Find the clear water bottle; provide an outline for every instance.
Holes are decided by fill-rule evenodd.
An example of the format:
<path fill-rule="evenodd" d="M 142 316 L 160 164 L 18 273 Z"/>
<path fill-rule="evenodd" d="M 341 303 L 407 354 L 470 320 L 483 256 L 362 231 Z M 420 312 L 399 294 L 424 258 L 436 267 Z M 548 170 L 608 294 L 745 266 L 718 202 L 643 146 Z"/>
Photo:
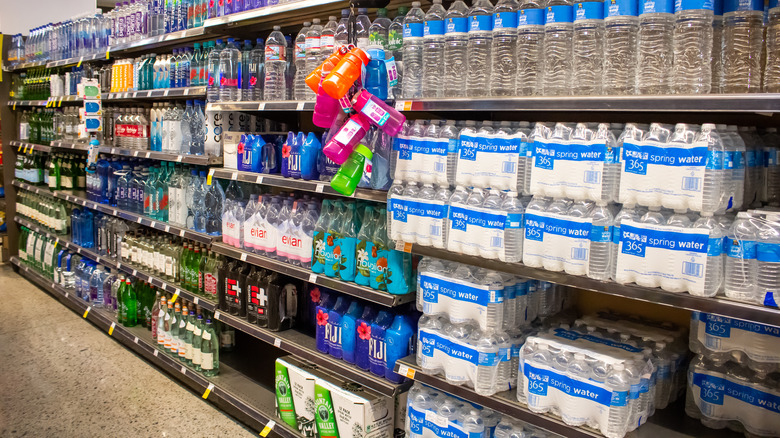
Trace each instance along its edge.
<path fill-rule="evenodd" d="M 335 34 L 338 26 L 336 16 L 329 16 L 328 21 L 322 30 L 320 41 L 320 55 L 322 61 L 333 53 L 335 46 Z"/>
<path fill-rule="evenodd" d="M 477 394 L 489 396 L 495 393 L 496 376 L 498 363 L 491 363 L 483 364 L 481 363 L 477 365 L 476 376 L 474 384 L 474 389 Z M 497 356 L 499 352 L 498 343 L 495 334 L 492 330 L 482 331 L 477 329 L 472 332 L 469 342 L 476 349 L 480 356 L 485 355 L 486 357 Z M 479 421 L 482 421 L 480 417 Z"/>
<path fill-rule="evenodd" d="M 461 0 L 455 0 L 447 11 L 445 18 L 445 40 L 443 60 L 444 64 L 444 97 L 461 97 L 465 95 L 463 86 L 466 82 L 467 67 L 466 63 L 469 25 L 468 18 L 469 7 Z"/>
<path fill-rule="evenodd" d="M 574 18 L 572 42 L 572 81 L 571 86 L 575 95 L 600 95 L 603 81 L 602 72 L 604 61 L 604 6 L 602 2 L 589 1 L 576 3 L 574 7 Z"/>
<path fill-rule="evenodd" d="M 521 96 L 540 95 L 543 89 L 544 45 L 545 3 L 540 0 L 522 0 L 519 5 L 518 13 L 517 66 L 516 95 Z"/>
<path fill-rule="evenodd" d="M 724 36 L 723 32 L 724 22 L 723 11 L 724 13 L 724 0 L 713 0 L 713 36 L 711 86 L 711 93 L 722 93 L 723 58 Z"/>
<path fill-rule="evenodd" d="M 755 0 L 747 2 L 725 2 L 723 24 L 722 88 L 724 93 L 740 93 L 761 92 L 761 63 L 763 43 L 763 3 L 759 0 Z"/>
<path fill-rule="evenodd" d="M 265 57 L 265 67 L 264 98 L 269 101 L 280 100 L 285 100 L 287 91 L 285 75 L 286 69 L 286 60 L 287 42 L 280 30 L 281 26 L 274 26 L 273 31 L 269 36 L 266 42 Z"/>
<path fill-rule="evenodd" d="M 775 307 L 780 299 L 780 223 L 770 220 L 766 220 L 762 225 L 758 235 L 759 239 L 756 246 L 757 274 L 756 284 L 757 288 L 757 303 Z"/>
<path fill-rule="evenodd" d="M 588 272 L 588 277 L 600 280 L 608 280 L 613 270 L 612 265 L 615 258 L 612 253 L 615 248 L 612 242 L 612 237 L 614 220 L 611 212 L 605 201 L 599 201 L 589 214 L 589 216 L 592 220 L 592 227 L 590 233 L 590 250 Z"/>
<path fill-rule="evenodd" d="M 437 98 L 443 96 L 444 82 L 441 77 L 441 69 L 445 64 L 444 60 L 445 32 L 445 23 L 444 19 L 446 11 L 442 5 L 440 0 L 433 0 L 433 3 L 424 17 L 424 35 L 423 50 L 422 54 L 423 58 L 422 73 L 422 97 L 427 98 Z"/>
<path fill-rule="evenodd" d="M 208 101 L 215 102 L 219 100 L 220 57 L 221 52 L 224 48 L 222 39 L 217 39 L 215 48 L 209 52 L 207 59 L 208 70 L 207 97 Z"/>
<path fill-rule="evenodd" d="M 355 30 L 356 46 L 364 50 L 367 50 L 370 43 L 370 33 L 371 22 L 367 15 L 367 8 L 358 8 L 358 14 L 355 18 Z"/>
<path fill-rule="evenodd" d="M 571 94 L 572 56 L 573 8 L 571 0 L 549 0 L 546 10 L 544 48 L 544 67 L 543 94 L 547 96 L 558 96 Z"/>
<path fill-rule="evenodd" d="M 780 92 L 780 5 L 776 4 L 768 11 L 768 21 L 766 29 L 766 62 L 763 88 L 764 92 L 775 93 Z"/>
<path fill-rule="evenodd" d="M 734 184 L 734 193 L 733 208 L 738 211 L 742 206 L 744 202 L 746 179 L 746 146 L 744 141 L 738 133 L 738 129 L 736 125 L 727 125 L 726 133 L 730 138 L 734 146 L 730 158 L 732 163 L 733 171 L 732 180 Z"/>
<path fill-rule="evenodd" d="M 743 301 L 752 302 L 757 301 L 756 284 L 757 271 L 756 248 L 758 237 L 758 228 L 754 219 L 746 212 L 739 212 L 731 227 L 726 234 L 724 242 L 724 250 L 726 258 L 724 275 L 725 279 L 724 290 L 727 297 Z"/>
<path fill-rule="evenodd" d="M 439 135 L 439 138 L 447 139 L 447 164 L 446 175 L 447 183 L 451 186 L 455 184 L 459 144 L 459 129 L 456 125 L 455 120 L 448 120 L 442 128 Z"/>
<path fill-rule="evenodd" d="M 349 34 L 348 30 L 350 11 L 349 9 L 341 9 L 341 17 L 338 23 L 334 36 L 335 45 L 338 46 L 342 45 L 349 44 Z"/>
<path fill-rule="evenodd" d="M 614 280 L 616 279 L 617 264 L 617 260 L 619 249 L 620 238 L 621 236 L 620 231 L 621 223 L 626 220 L 637 221 L 639 220 L 639 215 L 637 212 L 634 204 L 623 204 L 623 207 L 614 218 L 612 232 L 612 248 L 610 253 L 611 257 L 610 266 L 611 267 L 610 278 Z"/>
<path fill-rule="evenodd" d="M 780 136 L 777 132 L 777 128 L 773 127 L 767 127 L 762 138 L 765 145 L 765 182 L 764 186 L 766 190 L 765 202 L 771 205 L 778 205 L 780 202 L 780 162 Z"/>
<path fill-rule="evenodd" d="M 489 94 L 490 87 L 489 82 L 491 77 L 492 23 L 493 6 L 489 0 L 475 0 L 469 11 L 469 27 L 467 49 L 467 62 L 466 95 L 470 97 L 483 97 Z"/>
<path fill-rule="evenodd" d="M 724 184 L 724 149 L 723 144 L 714 124 L 707 123 L 702 125 L 701 129 L 694 141 L 695 144 L 702 144 L 706 143 L 708 148 L 707 162 L 705 167 L 701 212 L 714 212 L 720 210 L 724 202 L 725 195 Z"/>
<path fill-rule="evenodd" d="M 491 70 L 490 91 L 492 96 L 514 96 L 516 91 L 515 87 L 517 72 L 517 44 L 518 4 L 517 0 L 499 0 L 494 9 L 493 18 L 493 42 L 491 56 Z"/>
<path fill-rule="evenodd" d="M 634 94 L 636 77 L 637 61 L 636 50 L 637 46 L 638 20 L 637 2 L 629 0 L 618 0 L 604 5 L 605 34 L 604 39 L 604 74 L 603 93 L 609 95 L 621 95 Z"/>
<path fill-rule="evenodd" d="M 621 402 L 617 403 L 612 403 L 609 409 L 608 421 L 606 425 L 601 424 L 601 432 L 611 438 L 625 436 L 630 415 L 628 400 L 628 394 L 630 387 L 630 382 L 623 363 L 615 363 L 612 366 L 605 383 L 612 393 L 625 394 L 625 398 L 621 398 Z"/>
<path fill-rule="evenodd" d="M 306 89 L 310 88 L 305 84 L 305 79 L 307 75 L 306 62 L 306 35 L 312 23 L 307 21 L 303 23 L 303 27 L 297 35 L 294 41 L 294 62 L 296 69 L 294 81 L 294 87 L 293 94 L 295 100 L 304 100 L 306 93 Z"/>
<path fill-rule="evenodd" d="M 713 3 L 709 0 L 700 0 L 689 2 L 675 0 L 675 22 L 673 36 L 673 50 L 674 54 L 673 69 L 673 91 L 677 94 L 708 94 L 711 90 L 711 55 L 713 44 Z"/>
<path fill-rule="evenodd" d="M 238 71 L 240 52 L 236 46 L 233 38 L 228 38 L 227 44 L 219 55 L 219 99 L 226 102 L 238 100 Z"/>
<path fill-rule="evenodd" d="M 304 79 L 310 73 L 316 69 L 322 63 L 321 39 L 323 27 L 320 23 L 320 19 L 315 18 L 306 34 L 305 61 L 302 74 Z M 295 99 L 310 100 L 315 100 L 315 93 L 304 82 L 303 87 L 303 96 Z M 299 65 L 296 61 L 296 78 L 299 74 L 298 71 Z"/>
<path fill-rule="evenodd" d="M 412 9 L 408 12 L 404 18 L 403 27 L 403 74 L 402 97 L 409 99 L 422 97 L 423 54 L 424 38 L 424 15 L 420 7 L 420 2 L 412 2 Z"/>
<path fill-rule="evenodd" d="M 388 29 L 388 48 L 385 53 L 392 56 L 396 64 L 396 68 L 398 76 L 398 82 L 392 89 L 392 96 L 397 99 L 402 96 L 402 88 L 404 68 L 403 63 L 403 50 L 404 20 L 408 10 L 407 6 L 402 6 L 398 8 L 396 16 L 393 20 Z"/>
<path fill-rule="evenodd" d="M 524 230 L 522 226 L 524 207 L 516 192 L 510 191 L 505 193 L 505 197 L 501 205 L 501 210 L 507 213 L 507 225 L 504 232 L 504 252 L 503 257 L 499 257 L 499 260 L 510 263 L 519 263 L 522 258 L 523 238 Z"/>
<path fill-rule="evenodd" d="M 692 228 L 709 230 L 709 237 L 707 249 L 707 260 L 705 270 L 706 274 L 704 286 L 704 290 L 688 290 L 693 295 L 705 296 L 710 297 L 715 296 L 722 287 L 723 277 L 723 243 L 724 233 L 720 225 L 714 217 L 712 213 L 706 212 L 701 212 L 701 218 L 694 223 Z"/>
<path fill-rule="evenodd" d="M 388 34 L 389 28 L 392 22 L 387 16 L 387 10 L 384 8 L 379 8 L 376 13 L 377 14 L 369 29 L 369 45 L 380 45 L 386 53 L 386 59 L 391 56 L 388 52 L 389 48 L 388 39 Z"/>

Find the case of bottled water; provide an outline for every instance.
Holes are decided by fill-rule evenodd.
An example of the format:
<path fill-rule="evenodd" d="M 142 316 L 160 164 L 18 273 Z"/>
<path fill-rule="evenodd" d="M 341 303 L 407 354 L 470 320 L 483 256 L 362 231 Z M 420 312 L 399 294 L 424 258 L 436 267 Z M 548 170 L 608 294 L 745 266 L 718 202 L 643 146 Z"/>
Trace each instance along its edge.
<path fill-rule="evenodd" d="M 421 190 L 416 183 L 410 183 L 403 186 L 396 182 L 388 193 L 388 211 L 391 222 L 389 227 L 391 240 L 415 243 L 425 246 L 432 246 L 436 248 L 444 248 L 446 241 L 446 223 L 449 209 L 448 202 L 451 192 L 445 187 L 436 190 L 432 184 L 424 184 Z"/>
<path fill-rule="evenodd" d="M 596 429 L 609 438 L 622 437 L 629 431 L 645 422 L 650 413 L 651 395 L 657 389 L 653 377 L 656 371 L 650 349 L 629 340 L 611 338 L 595 330 L 589 330 L 584 333 L 570 329 L 565 325 L 527 338 L 520 354 L 520 366 L 518 384 L 518 400 L 527 402 L 529 409 L 536 413 L 552 413 L 560 416 L 566 424 L 577 426 L 587 425 Z"/>
<path fill-rule="evenodd" d="M 747 436 L 758 436 L 765 437 L 780 436 L 780 383 L 780 379 L 776 373 L 770 375 L 765 371 L 754 371 L 735 362 L 726 362 L 700 355 L 691 361 L 688 371 L 688 386 L 685 410 L 687 415 L 700 420 L 706 426 L 716 429 L 728 428 L 743 433 Z"/>
<path fill-rule="evenodd" d="M 501 122 L 497 124 L 490 121 L 485 121 L 477 128 L 476 122 L 468 121 L 461 130 L 459 139 L 455 180 L 455 184 L 471 187 L 518 191 L 522 189 L 519 168 L 519 161 L 521 153 L 528 149 L 528 137 L 530 130 L 527 123 L 518 123 L 514 125 L 510 122 Z"/>
<path fill-rule="evenodd" d="M 734 361 L 755 371 L 772 372 L 780 371 L 780 327 L 779 327 L 702 312 L 693 312 L 691 317 L 690 334 L 690 349 L 695 353 L 700 354 L 713 361 L 721 363 L 729 360 Z"/>

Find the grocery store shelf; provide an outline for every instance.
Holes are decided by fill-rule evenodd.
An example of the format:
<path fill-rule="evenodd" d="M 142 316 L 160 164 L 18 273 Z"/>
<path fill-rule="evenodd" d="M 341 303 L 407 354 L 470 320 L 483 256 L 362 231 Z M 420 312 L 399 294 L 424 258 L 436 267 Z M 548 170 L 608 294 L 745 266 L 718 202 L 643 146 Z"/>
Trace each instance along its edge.
<path fill-rule="evenodd" d="M 683 293 L 668 292 L 658 288 L 652 288 L 629 284 L 624 285 L 613 282 L 596 280 L 591 278 L 525 266 L 519 263 L 507 263 L 423 246 L 406 244 L 405 250 L 420 255 L 438 258 L 504 272 L 524 277 L 545 281 L 575 288 L 678 308 L 700 311 L 773 325 L 780 326 L 780 309 L 745 303 L 719 297 L 701 297 Z M 404 246 L 403 242 L 396 242 L 396 249 Z"/>
<path fill-rule="evenodd" d="M 131 91 L 120 93 L 102 93 L 103 100 L 113 101 L 122 100 L 140 99 L 177 98 L 194 98 L 205 97 L 206 93 L 206 86 L 195 86 L 193 87 L 165 88 L 161 89 L 135 91 Z"/>
<path fill-rule="evenodd" d="M 75 57 L 54 61 L 50 61 L 45 64 L 47 68 L 61 67 L 74 66 L 79 66 L 82 62 L 86 62 L 98 60 L 109 60 L 110 56 L 110 51 L 105 51 L 107 52 L 96 53 L 92 55 L 83 56 L 79 57 Z"/>
<path fill-rule="evenodd" d="M 416 363 L 415 356 L 408 356 L 396 362 L 395 371 L 416 381 L 462 398 L 468 401 L 497 411 L 506 415 L 569 438 L 604 437 L 599 431 L 585 427 L 576 427 L 565 424 L 560 418 L 545 414 L 534 413 L 516 399 L 516 388 L 490 396 L 479 395 L 473 389 L 448 383 L 443 377 L 424 374 Z M 658 410 L 644 425 L 627 434 L 625 438 L 694 438 L 737 438 L 743 435 L 724 429 L 718 430 L 706 428 L 698 421 L 686 416 L 684 410 L 684 394 L 678 401 L 662 410 Z"/>
<path fill-rule="evenodd" d="M 126 149 L 107 146 L 100 146 L 98 152 L 113 155 L 143 158 L 155 160 L 166 161 L 206 166 L 222 164 L 222 157 L 199 155 L 179 154 L 133 149 Z M 76 150 L 87 150 L 88 145 L 81 143 L 74 143 L 59 141 L 52 141 L 52 147 Z"/>
<path fill-rule="evenodd" d="M 722 112 L 730 113 L 739 112 L 773 113 L 780 112 L 780 93 L 755 93 L 751 94 L 670 95 L 584 96 L 536 97 L 479 98 L 455 98 L 404 100 L 396 100 L 395 109 L 407 111 L 598 111 L 621 112 Z"/>
<path fill-rule="evenodd" d="M 403 295 L 396 295 L 351 283 L 316 274 L 309 269 L 296 266 L 245 251 L 223 243 L 214 241 L 211 247 L 214 252 L 258 266 L 314 284 L 333 289 L 342 293 L 381 305 L 390 307 L 397 306 L 414 301 L 415 297 L 414 293 Z"/>
<path fill-rule="evenodd" d="M 11 72 L 15 71 L 19 71 L 37 67 L 42 67 L 47 65 L 47 61 L 34 61 L 32 62 L 26 62 L 18 64 L 13 67 L 5 67 L 5 70 Z"/>
<path fill-rule="evenodd" d="M 205 27 L 198 27 L 169 33 L 162 35 L 150 37 L 126 43 L 111 46 L 110 51 L 112 54 L 119 55 L 126 53 L 130 53 L 138 51 L 148 51 L 151 49 L 163 47 L 170 47 L 192 41 L 201 39 L 206 32 Z"/>
<path fill-rule="evenodd" d="M 322 9 L 324 6 L 326 10 L 333 11 L 348 7 L 349 3 L 343 0 L 299 0 L 260 8 L 205 20 L 204 24 L 204 28 L 218 29 L 231 28 L 239 26 L 246 26 L 264 22 L 269 22 L 274 20 L 275 16 L 285 13 L 285 16 L 280 18 L 289 18 L 289 12 L 299 13 L 297 14 L 318 12 L 313 9 Z"/>
<path fill-rule="evenodd" d="M 257 174 L 259 173 L 223 169 L 213 169 L 213 176 L 220 179 L 230 179 L 255 184 L 276 187 L 288 190 L 298 190 L 338 196 L 344 196 L 330 187 L 329 183 L 318 181 L 310 181 L 283 177 L 279 175 Z M 387 192 L 385 191 L 358 188 L 351 198 L 360 199 L 378 202 L 386 202 Z"/>
<path fill-rule="evenodd" d="M 43 145 L 25 142 L 16 140 L 9 141 L 10 146 L 19 148 L 16 151 L 24 153 L 35 151 L 44 152 L 49 153 L 53 147 L 49 146 Z"/>
<path fill-rule="evenodd" d="M 7 106 L 11 106 L 13 110 L 18 106 L 48 107 L 60 107 L 62 103 L 79 102 L 83 101 L 77 95 L 68 95 L 66 96 L 59 96 L 53 97 L 43 100 L 17 100 L 9 99 L 7 102 Z"/>
<path fill-rule="evenodd" d="M 273 428 L 268 436 L 290 438 L 299 438 L 302 436 L 281 422 L 277 423 L 274 405 L 275 397 L 274 393 L 223 362 L 220 363 L 220 373 L 217 377 L 206 378 L 178 360 L 165 354 L 159 354 L 147 329 L 140 327 L 128 328 L 117 323 L 112 314 L 99 309 L 94 309 L 86 302 L 74 295 L 68 290 L 30 269 L 15 256 L 10 261 L 18 267 L 21 275 L 55 296 L 64 304 L 79 314 L 129 349 L 142 356 L 148 361 L 178 380 L 221 409 L 239 419 L 258 431 L 262 431 L 268 424 Z"/>
<path fill-rule="evenodd" d="M 334 372 L 353 381 L 357 382 L 382 394 L 390 396 L 404 390 L 409 384 L 396 384 L 341 360 L 336 360 L 330 355 L 317 351 L 315 338 L 295 330 L 276 332 L 262 328 L 255 324 L 249 323 L 246 319 L 219 311 L 218 305 L 212 301 L 180 288 L 176 285 L 129 264 L 120 262 L 113 258 L 99 255 L 95 251 L 83 248 L 75 244 L 65 237 L 56 235 L 46 230 L 29 220 L 17 215 L 13 220 L 22 225 L 56 240 L 57 244 L 86 257 L 112 269 L 117 269 L 172 294 L 176 297 L 192 302 L 213 313 L 217 320 L 284 351 L 325 367 Z"/>
<path fill-rule="evenodd" d="M 112 207 L 106 204 L 95 203 L 84 198 L 80 192 L 51 191 L 46 187 L 38 187 L 15 180 L 12 184 L 19 188 L 39 194 L 54 197 L 117 217 L 149 227 L 187 239 L 202 243 L 208 244 L 212 242 L 216 236 L 212 236 L 204 233 L 200 233 L 187 229 L 156 221 L 141 215 Z"/>
<path fill-rule="evenodd" d="M 288 101 L 257 101 L 235 102 L 216 102 L 207 104 L 206 110 L 211 111 L 314 111 L 315 101 L 300 101 L 290 100 Z"/>

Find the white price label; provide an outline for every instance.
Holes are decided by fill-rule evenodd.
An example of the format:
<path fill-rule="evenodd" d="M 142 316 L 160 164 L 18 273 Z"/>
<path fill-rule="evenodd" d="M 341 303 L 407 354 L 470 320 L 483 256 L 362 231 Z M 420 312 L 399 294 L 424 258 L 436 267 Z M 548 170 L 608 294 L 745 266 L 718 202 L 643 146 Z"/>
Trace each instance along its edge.
<path fill-rule="evenodd" d="M 258 176 L 256 179 L 256 184 L 262 184 L 264 179 L 264 177 L 262 176 Z"/>
<path fill-rule="evenodd" d="M 134 337 L 134 343 L 137 344 L 138 342 L 138 337 Z"/>
<path fill-rule="evenodd" d="M 324 184 L 318 183 L 315 190 L 317 193 L 322 193 L 324 189 Z"/>
<path fill-rule="evenodd" d="M 231 175 L 231 180 L 237 180 L 237 172 L 233 172 Z"/>
<path fill-rule="evenodd" d="M 301 111 L 303 110 L 305 106 L 305 102 L 298 102 L 297 107 L 297 111 Z"/>
<path fill-rule="evenodd" d="M 182 364 L 180 371 L 182 374 L 186 374 L 186 367 L 183 365 Z"/>
<path fill-rule="evenodd" d="M 219 320 L 220 316 L 220 312 L 218 311 L 217 310 L 214 314 L 214 319 Z"/>
<path fill-rule="evenodd" d="M 168 233 L 170 229 L 170 226 L 166 225 L 164 229 L 165 232 Z"/>
<path fill-rule="evenodd" d="M 309 283 L 316 283 L 317 279 L 318 279 L 318 275 L 313 273 L 312 272 L 309 276 Z"/>
<path fill-rule="evenodd" d="M 246 253 L 242 253 L 240 259 L 243 263 L 244 262 L 247 260 L 247 255 Z"/>
<path fill-rule="evenodd" d="M 159 350 L 155 349 L 153 353 L 154 356 L 157 357 L 159 352 Z"/>
<path fill-rule="evenodd" d="M 276 338 L 274 342 L 274 346 L 277 348 L 280 348 L 282 340 L 278 338 Z"/>

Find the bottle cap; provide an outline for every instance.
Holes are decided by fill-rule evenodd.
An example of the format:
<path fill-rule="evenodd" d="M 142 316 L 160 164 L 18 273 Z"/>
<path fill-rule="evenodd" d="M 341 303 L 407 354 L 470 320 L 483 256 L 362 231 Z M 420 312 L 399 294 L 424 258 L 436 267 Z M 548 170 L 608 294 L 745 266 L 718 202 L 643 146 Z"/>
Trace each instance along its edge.
<path fill-rule="evenodd" d="M 372 159 L 373 155 L 373 153 L 369 148 L 362 144 L 358 144 L 353 151 L 361 155 L 370 160 Z"/>

